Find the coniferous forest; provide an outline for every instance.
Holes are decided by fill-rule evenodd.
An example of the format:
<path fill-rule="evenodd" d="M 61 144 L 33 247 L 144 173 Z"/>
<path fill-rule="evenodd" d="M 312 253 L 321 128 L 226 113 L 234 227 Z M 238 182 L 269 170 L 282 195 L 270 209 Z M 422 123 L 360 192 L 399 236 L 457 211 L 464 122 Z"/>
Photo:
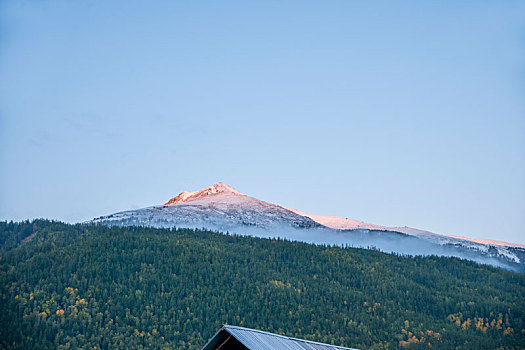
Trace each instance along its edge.
<path fill-rule="evenodd" d="M 452 349 L 525 349 L 525 275 L 454 258 L 432 257 L 406 257 L 362 249 L 319 246 L 280 240 L 233 236 L 206 231 L 184 229 L 174 230 L 137 227 L 111 228 L 100 226 L 71 225 L 43 220 L 31 222 L 0 222 L 0 348 L 8 349 L 200 349 L 223 323 L 249 327 L 311 340 L 364 349 Z"/>

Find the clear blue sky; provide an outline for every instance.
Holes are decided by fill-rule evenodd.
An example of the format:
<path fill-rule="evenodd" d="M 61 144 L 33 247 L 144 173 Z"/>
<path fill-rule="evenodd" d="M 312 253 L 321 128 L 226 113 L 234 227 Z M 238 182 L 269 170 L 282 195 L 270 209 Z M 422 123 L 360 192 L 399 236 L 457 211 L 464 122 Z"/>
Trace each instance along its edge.
<path fill-rule="evenodd" d="M 74 222 L 117 211 L 161 203 L 184 190 L 195 190 L 222 181 L 257 198 L 313 213 L 339 215 L 383 225 L 406 225 L 436 232 L 497 239 L 525 243 L 525 2 L 521 1 L 199 1 L 1 1 L 0 12 L 0 219 L 15 220 L 44 217 Z"/>

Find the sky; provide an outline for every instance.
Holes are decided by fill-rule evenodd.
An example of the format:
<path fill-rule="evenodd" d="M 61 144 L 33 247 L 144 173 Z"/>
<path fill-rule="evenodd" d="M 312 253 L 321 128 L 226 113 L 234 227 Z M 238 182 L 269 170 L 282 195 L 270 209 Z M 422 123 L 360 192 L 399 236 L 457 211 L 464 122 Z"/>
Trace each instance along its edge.
<path fill-rule="evenodd" d="M 114 212 L 163 203 L 183 190 L 197 190 L 221 181 L 252 197 L 311 213 L 337 215 L 385 226 L 409 226 L 436 232 L 525 243 L 525 1 L 159 1 L 23 0 L 0 2 L 0 220 L 20 220 L 43 217 L 75 223 Z"/>

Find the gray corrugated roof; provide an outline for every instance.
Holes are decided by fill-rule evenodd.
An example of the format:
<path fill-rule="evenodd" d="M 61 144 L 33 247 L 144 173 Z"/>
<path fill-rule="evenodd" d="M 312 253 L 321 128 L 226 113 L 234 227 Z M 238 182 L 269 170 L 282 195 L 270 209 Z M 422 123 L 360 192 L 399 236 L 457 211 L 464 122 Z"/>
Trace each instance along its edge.
<path fill-rule="evenodd" d="M 214 345 L 218 345 L 220 336 L 225 331 L 230 334 L 250 350 L 272 350 L 276 349 L 283 350 L 344 350 L 353 349 L 299 339 L 293 338 L 285 336 L 257 330 L 228 325 L 224 325 L 203 349 L 204 350 L 208 350 L 213 349 Z"/>

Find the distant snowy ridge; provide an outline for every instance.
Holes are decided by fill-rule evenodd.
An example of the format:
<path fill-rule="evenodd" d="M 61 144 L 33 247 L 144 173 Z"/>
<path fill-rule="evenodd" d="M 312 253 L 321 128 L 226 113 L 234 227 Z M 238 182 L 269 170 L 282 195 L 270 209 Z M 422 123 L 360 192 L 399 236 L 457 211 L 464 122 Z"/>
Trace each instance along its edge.
<path fill-rule="evenodd" d="M 308 217 L 317 222 L 327 227 L 343 230 L 368 229 L 373 230 L 382 230 L 399 232 L 419 237 L 422 236 L 432 237 L 446 240 L 447 237 L 482 244 L 525 248 L 525 244 L 510 243 L 496 240 L 471 238 L 454 235 L 443 235 L 405 226 L 403 227 L 390 227 L 371 224 L 352 219 L 335 216 L 331 216 L 305 213 L 296 209 L 288 209 L 300 215 Z"/>
<path fill-rule="evenodd" d="M 165 228 L 177 227 L 182 228 L 202 228 L 225 232 L 265 237 L 279 237 L 293 240 L 319 244 L 327 244 L 348 245 L 358 247 L 374 247 L 384 251 L 405 254 L 456 256 L 488 264 L 525 272 L 525 251 L 523 247 L 502 242 L 487 244 L 460 237 L 447 236 L 407 227 L 388 227 L 370 224 L 348 218 L 304 213 L 295 209 L 290 209 L 245 195 L 224 183 L 220 182 L 198 191 L 185 191 L 174 197 L 162 205 L 121 212 L 97 218 L 88 223 L 115 226 L 147 226 Z"/>
<path fill-rule="evenodd" d="M 501 246 L 514 247 L 525 248 L 525 244 L 512 243 L 496 240 L 487 239 L 481 238 L 470 238 L 462 236 L 454 235 L 449 235 L 447 234 L 443 236 L 445 236 L 453 238 L 465 240 L 488 245 L 496 245 Z"/>

